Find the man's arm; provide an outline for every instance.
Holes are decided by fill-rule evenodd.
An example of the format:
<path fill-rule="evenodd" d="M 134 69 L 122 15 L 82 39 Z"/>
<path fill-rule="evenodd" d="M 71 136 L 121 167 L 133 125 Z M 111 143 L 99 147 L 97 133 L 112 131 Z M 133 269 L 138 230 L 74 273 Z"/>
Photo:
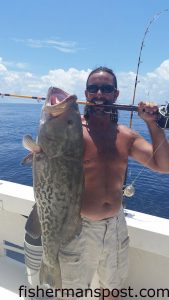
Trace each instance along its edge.
<path fill-rule="evenodd" d="M 157 127 L 156 120 L 156 115 L 152 114 L 158 109 L 156 105 L 150 103 L 148 104 L 141 102 L 138 109 L 139 115 L 147 124 L 152 140 L 152 145 L 147 142 L 144 138 L 139 135 L 135 134 L 134 140 L 130 152 L 130 156 L 147 167 L 156 171 L 165 173 L 169 173 L 169 142 L 166 137 L 163 129 Z"/>

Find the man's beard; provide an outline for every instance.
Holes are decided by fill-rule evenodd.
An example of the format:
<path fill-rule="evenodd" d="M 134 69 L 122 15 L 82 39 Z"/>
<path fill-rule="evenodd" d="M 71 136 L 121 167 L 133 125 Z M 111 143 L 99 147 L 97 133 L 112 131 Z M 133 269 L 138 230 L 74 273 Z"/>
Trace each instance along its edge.
<path fill-rule="evenodd" d="M 99 98 L 96 97 L 90 100 L 91 101 L 87 100 L 91 103 L 96 104 L 95 106 L 93 105 L 86 105 L 84 109 L 84 116 L 86 119 L 86 120 L 90 118 L 91 115 L 101 117 L 106 115 L 107 114 L 111 115 L 110 116 L 111 121 L 117 123 L 118 121 L 118 111 L 115 109 L 114 109 L 112 104 L 115 102 L 112 100 L 108 100 L 104 98 L 97 99 Z"/>
<path fill-rule="evenodd" d="M 90 100 L 91 103 L 96 104 L 95 106 L 88 106 L 90 107 L 89 110 L 92 114 L 99 115 L 100 115 L 100 116 L 110 112 L 111 114 L 112 108 L 112 102 L 113 104 L 112 100 L 108 100 L 104 98 L 99 98 L 99 99 L 96 97 Z"/>

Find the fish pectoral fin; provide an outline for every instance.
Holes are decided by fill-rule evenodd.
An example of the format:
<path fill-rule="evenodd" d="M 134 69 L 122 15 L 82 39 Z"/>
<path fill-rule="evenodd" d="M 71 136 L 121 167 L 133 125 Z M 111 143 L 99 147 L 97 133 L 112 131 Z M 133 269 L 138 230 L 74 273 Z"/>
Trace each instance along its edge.
<path fill-rule="evenodd" d="M 54 266 L 50 266 L 44 263 L 43 258 L 40 266 L 39 279 L 41 285 L 44 284 L 49 284 L 49 285 L 51 288 L 62 289 L 62 282 L 60 266 L 58 258 Z"/>
<path fill-rule="evenodd" d="M 31 165 L 33 161 L 33 153 L 32 152 L 30 153 L 25 157 L 24 158 L 21 162 L 20 164 L 23 165 Z"/>
<path fill-rule="evenodd" d="M 41 152 L 41 147 L 35 142 L 37 141 L 34 141 L 30 135 L 25 135 L 23 138 L 22 143 L 23 147 L 30 151 L 34 153 L 38 153 Z"/>

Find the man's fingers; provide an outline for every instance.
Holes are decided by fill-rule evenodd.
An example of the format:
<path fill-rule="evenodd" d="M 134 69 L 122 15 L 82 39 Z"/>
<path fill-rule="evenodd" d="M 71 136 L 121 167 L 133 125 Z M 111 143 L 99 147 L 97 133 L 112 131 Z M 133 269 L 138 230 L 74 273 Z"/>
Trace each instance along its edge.
<path fill-rule="evenodd" d="M 157 104 L 153 101 L 145 102 L 141 101 L 138 105 L 138 113 L 141 118 L 145 121 L 148 122 L 152 122 L 153 120 L 153 122 L 157 120 L 157 114 L 158 108 Z"/>
<path fill-rule="evenodd" d="M 156 103 L 152 101 L 150 102 L 144 102 L 142 101 L 138 104 L 139 112 L 144 112 L 142 113 L 146 112 L 152 114 L 157 112 L 158 111 L 158 107 Z"/>

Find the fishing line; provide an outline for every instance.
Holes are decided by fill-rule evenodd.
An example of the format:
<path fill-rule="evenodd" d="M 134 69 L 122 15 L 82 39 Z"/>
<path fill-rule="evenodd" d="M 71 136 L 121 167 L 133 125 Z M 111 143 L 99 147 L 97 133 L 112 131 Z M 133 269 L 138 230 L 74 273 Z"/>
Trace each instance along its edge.
<path fill-rule="evenodd" d="M 150 162 L 154 155 L 164 142 L 165 140 L 164 138 L 153 153 L 151 157 L 145 162 L 148 163 Z M 139 177 L 142 172 L 143 174 L 144 169 L 145 171 L 146 166 L 144 166 L 136 176 L 134 180 L 132 181 L 131 185 L 133 185 L 137 179 Z"/>
<path fill-rule="evenodd" d="M 142 56 L 142 51 L 144 46 L 145 48 L 145 40 L 151 26 L 160 16 L 163 13 L 168 11 L 168 9 L 165 9 L 155 14 L 153 17 L 149 22 L 144 33 L 140 48 L 137 66 L 136 75 L 135 79 L 133 97 L 132 104 L 133 106 L 135 102 L 136 92 L 137 87 L 139 80 L 138 82 L 138 77 L 139 73 L 140 65 L 142 62 L 141 60 Z M 145 167 L 140 171 L 136 177 L 132 182 L 132 183 L 126 186 L 128 170 L 128 167 L 127 167 L 125 175 L 123 192 L 124 196 L 128 197 L 132 197 L 134 195 L 135 191 L 133 184 L 140 176 L 143 171 L 144 171 Z M 132 128 L 133 115 L 133 111 L 131 111 L 130 118 L 130 122 L 129 127 Z M 164 141 L 164 139 L 157 148 L 153 154 L 147 162 L 148 163 L 152 158 L 155 153 L 160 147 Z"/>

